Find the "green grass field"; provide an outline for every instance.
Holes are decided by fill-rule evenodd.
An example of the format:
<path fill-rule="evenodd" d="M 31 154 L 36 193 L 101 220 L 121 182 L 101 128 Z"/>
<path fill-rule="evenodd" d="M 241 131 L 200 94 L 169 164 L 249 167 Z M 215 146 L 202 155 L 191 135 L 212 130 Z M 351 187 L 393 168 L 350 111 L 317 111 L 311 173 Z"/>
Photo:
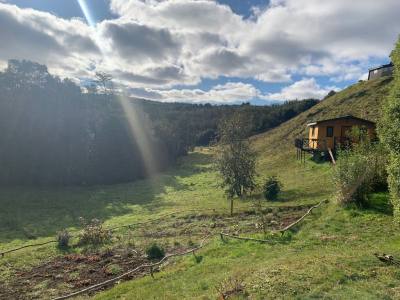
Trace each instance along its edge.
<path fill-rule="evenodd" d="M 377 193 L 370 196 L 370 209 L 339 208 L 334 199 L 334 187 L 330 176 L 332 165 L 328 163 L 318 164 L 308 160 L 305 165 L 296 160 L 295 149 L 291 146 L 293 138 L 304 132 L 304 125 L 311 115 L 317 118 L 329 115 L 328 108 L 335 106 L 336 113 L 346 112 L 356 114 L 363 109 L 360 97 L 376 102 L 385 94 L 389 82 L 377 81 L 351 87 L 275 129 L 253 138 L 254 146 L 258 154 L 258 170 L 260 184 L 267 175 L 278 175 L 284 186 L 279 201 L 262 203 L 273 221 L 271 228 L 280 227 L 283 218 L 295 219 L 302 213 L 287 208 L 314 204 L 326 199 L 331 201 L 319 207 L 290 233 L 280 236 L 268 236 L 272 243 L 264 244 L 234 240 L 221 241 L 218 236 L 211 237 L 210 243 L 197 252 L 198 259 L 191 255 L 173 259 L 152 277 L 143 275 L 92 295 L 98 299 L 215 299 L 220 295 L 216 287 L 223 285 L 225 291 L 230 289 L 229 281 L 234 278 L 243 284 L 244 291 L 233 295 L 233 299 L 310 299 L 315 298 L 338 299 L 400 299 L 400 269 L 395 266 L 388 266 L 376 259 L 372 253 L 388 253 L 400 258 L 400 235 L 393 222 L 387 193 Z M 221 230 L 231 232 L 238 230 L 240 235 L 264 238 L 263 233 L 254 226 L 258 216 L 247 213 L 254 210 L 252 204 L 261 196 L 257 194 L 243 200 L 235 199 L 235 211 L 244 213 L 229 217 L 229 205 L 219 184 L 218 176 L 212 167 L 212 149 L 200 148 L 181 159 L 175 167 L 150 179 L 127 184 L 82 188 L 1 188 L 0 193 L 0 251 L 31 243 L 54 239 L 57 231 L 67 227 L 73 234 L 79 230 L 79 217 L 101 219 L 107 228 L 156 219 L 166 214 L 175 213 L 157 222 L 146 225 L 120 229 L 115 232 L 112 247 L 124 247 L 132 242 L 139 249 L 153 242 L 163 245 L 167 250 L 186 249 L 199 242 L 207 232 L 217 233 Z M 66 253 L 51 244 L 35 248 L 28 248 L 0 258 L 0 283 L 6 286 L 19 279 L 20 274 L 64 255 L 83 252 L 82 247 L 74 247 Z M 68 283 L 53 285 L 49 279 L 30 287 L 28 295 L 20 295 L 22 299 L 45 299 L 80 289 Z M 78 269 L 69 276 L 80 276 Z"/>

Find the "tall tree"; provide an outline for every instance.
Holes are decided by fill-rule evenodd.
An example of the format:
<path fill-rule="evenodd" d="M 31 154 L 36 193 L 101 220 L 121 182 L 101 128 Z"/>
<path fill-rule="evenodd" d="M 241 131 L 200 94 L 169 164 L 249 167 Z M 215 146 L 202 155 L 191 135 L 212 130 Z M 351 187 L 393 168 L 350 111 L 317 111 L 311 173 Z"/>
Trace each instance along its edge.
<path fill-rule="evenodd" d="M 222 120 L 218 126 L 219 140 L 219 150 L 216 161 L 217 166 L 223 181 L 222 186 L 226 188 L 226 193 L 230 202 L 230 210 L 233 215 L 233 200 L 235 196 L 242 197 L 249 192 L 253 191 L 255 187 L 256 167 L 256 157 L 254 152 L 251 148 L 250 142 L 247 138 L 250 128 L 251 121 L 245 119 L 246 116 L 237 112 L 232 115 Z"/>
<path fill-rule="evenodd" d="M 391 59 L 395 66 L 394 75 L 394 81 L 389 95 L 384 105 L 383 116 L 379 127 L 379 131 L 381 139 L 387 147 L 390 153 L 390 157 L 388 167 L 388 182 L 391 195 L 391 199 L 394 209 L 394 214 L 396 221 L 400 223 L 400 37 L 391 55 Z"/>
<path fill-rule="evenodd" d="M 112 83 L 112 75 L 99 71 L 101 72 L 96 72 L 95 76 L 96 78 L 95 83 L 97 83 L 101 90 L 103 94 L 107 94 L 112 93 L 113 88 Z"/>

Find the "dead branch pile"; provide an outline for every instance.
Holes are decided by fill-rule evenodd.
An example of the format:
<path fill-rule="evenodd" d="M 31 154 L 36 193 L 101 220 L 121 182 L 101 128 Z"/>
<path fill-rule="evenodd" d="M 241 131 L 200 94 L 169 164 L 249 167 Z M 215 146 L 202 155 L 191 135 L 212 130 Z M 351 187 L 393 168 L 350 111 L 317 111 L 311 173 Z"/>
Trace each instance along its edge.
<path fill-rule="evenodd" d="M 374 253 L 374 254 L 379 260 L 388 264 L 390 264 L 400 266 L 400 260 L 396 259 L 391 255 L 383 254 Z"/>

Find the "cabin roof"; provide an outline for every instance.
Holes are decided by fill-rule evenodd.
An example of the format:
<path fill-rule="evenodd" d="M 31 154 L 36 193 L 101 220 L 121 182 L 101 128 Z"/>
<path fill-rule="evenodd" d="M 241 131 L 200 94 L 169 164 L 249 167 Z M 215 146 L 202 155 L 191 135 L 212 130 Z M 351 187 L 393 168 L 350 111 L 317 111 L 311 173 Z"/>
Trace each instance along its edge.
<path fill-rule="evenodd" d="M 376 70 L 380 70 L 378 69 L 393 67 L 394 65 L 391 61 L 389 64 L 385 64 L 377 67 L 370 68 L 369 71 L 370 72 Z"/>
<path fill-rule="evenodd" d="M 351 115 L 344 115 L 346 116 L 342 116 L 334 118 L 321 120 L 316 121 L 308 123 L 307 126 L 314 126 L 321 123 L 333 121 L 340 120 L 357 120 L 362 122 L 367 123 L 374 125 L 375 125 L 375 123 L 371 121 L 353 116 Z"/>

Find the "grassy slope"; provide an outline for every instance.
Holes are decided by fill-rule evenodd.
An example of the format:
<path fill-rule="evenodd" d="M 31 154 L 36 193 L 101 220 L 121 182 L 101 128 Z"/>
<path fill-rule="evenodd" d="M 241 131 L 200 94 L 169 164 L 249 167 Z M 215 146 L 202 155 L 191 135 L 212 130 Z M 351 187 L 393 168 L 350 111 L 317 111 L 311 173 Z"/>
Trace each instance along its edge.
<path fill-rule="evenodd" d="M 395 268 L 383 266 L 370 253 L 384 251 L 396 254 L 400 241 L 399 236 L 392 227 L 390 215 L 378 210 L 363 211 L 343 210 L 331 204 L 309 218 L 299 232 L 293 236 L 291 241 L 282 241 L 272 245 L 265 245 L 231 241 L 225 245 L 216 239 L 199 254 L 203 256 L 201 263 L 196 263 L 192 257 L 177 259 L 154 279 L 148 277 L 124 283 L 96 296 L 100 299 L 124 298 L 129 299 L 176 299 L 187 298 L 216 299 L 215 286 L 230 275 L 244 278 L 248 291 L 253 298 L 276 297 L 321 297 L 329 295 L 334 298 L 360 298 L 395 297 L 400 295 L 400 290 L 396 289 L 400 282 L 400 273 Z M 227 209 L 228 205 L 217 183 L 217 177 L 210 167 L 211 156 L 207 148 L 185 157 L 179 166 L 151 180 L 105 187 L 58 189 L 1 189 L 0 194 L 1 209 L 0 214 L 0 250 L 25 243 L 34 236 L 39 241 L 53 237 L 58 228 L 76 228 L 78 216 L 99 218 L 105 220 L 107 225 L 113 226 L 153 218 L 158 215 L 182 209 L 205 208 L 218 208 Z M 272 131 L 255 137 L 253 141 L 260 158 L 258 169 L 261 177 L 271 174 L 278 174 L 285 186 L 281 201 L 270 205 L 295 205 L 301 203 L 314 203 L 331 197 L 333 190 L 329 177 L 330 168 L 328 164 L 315 164 L 308 161 L 305 167 L 296 161 L 292 144 L 293 138 L 304 133 L 304 126 L 309 120 L 337 116 L 350 113 L 360 117 L 376 120 L 380 112 L 376 109 L 387 90 L 388 82 L 384 80 L 358 84 L 328 99 Z M 53 246 L 44 246 L 34 251 L 27 250 L 0 260 L 0 278 L 12 275 L 14 266 L 33 265 L 47 257 L 60 254 Z M 385 195 L 375 195 L 376 201 L 387 201 Z M 236 203 L 237 207 L 248 207 L 248 203 Z"/>
<path fill-rule="evenodd" d="M 176 299 L 182 298 L 215 299 L 215 286 L 226 278 L 233 277 L 243 278 L 251 298 L 320 298 L 324 297 L 341 299 L 346 298 L 369 299 L 399 297 L 400 272 L 394 268 L 382 265 L 372 254 L 378 252 L 400 254 L 397 249 L 400 244 L 400 236 L 393 227 L 389 209 L 387 209 L 387 194 L 375 194 L 372 199 L 374 204 L 370 210 L 360 211 L 342 209 L 331 203 L 308 220 L 298 233 L 293 236 L 291 242 L 283 242 L 272 245 L 261 245 L 249 242 L 231 241 L 226 244 L 217 239 L 201 253 L 205 259 L 198 265 L 192 257 L 180 260 L 157 276 L 155 281 L 149 277 L 122 284 L 111 290 L 98 295 L 98 299 L 124 298 L 137 299 L 149 298 Z M 326 164 L 319 165 L 308 161 L 305 167 L 295 161 L 295 156 L 292 144 L 294 138 L 304 134 L 307 121 L 334 117 L 349 114 L 377 121 L 379 117 L 381 102 L 386 94 L 390 83 L 390 78 L 371 82 L 363 82 L 350 87 L 273 130 L 255 137 L 254 144 L 259 154 L 259 171 L 260 175 L 277 174 L 283 180 L 285 188 L 283 200 L 305 202 L 315 202 L 327 198 L 332 200 L 333 187 L 330 181 L 330 166 Z"/>

